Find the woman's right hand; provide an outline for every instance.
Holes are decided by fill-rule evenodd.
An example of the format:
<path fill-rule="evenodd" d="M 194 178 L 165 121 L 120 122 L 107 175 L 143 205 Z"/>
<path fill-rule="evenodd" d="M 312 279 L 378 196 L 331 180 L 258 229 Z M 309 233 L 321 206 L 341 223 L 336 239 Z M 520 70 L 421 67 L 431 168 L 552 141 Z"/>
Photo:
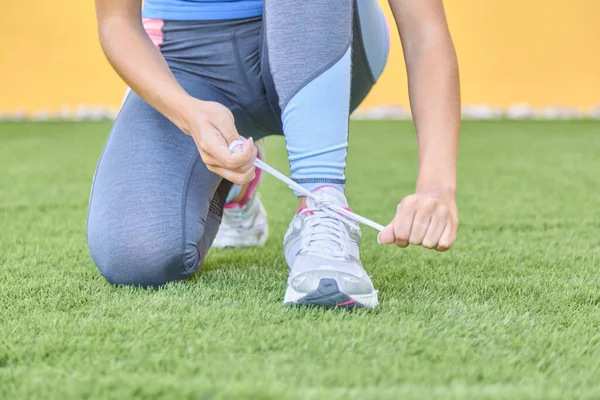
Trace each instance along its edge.
<path fill-rule="evenodd" d="M 257 151 L 251 140 L 241 139 L 235 127 L 233 116 L 229 109 L 219 103 L 202 101 L 188 95 L 177 81 L 161 53 L 152 42 L 144 29 L 140 15 L 142 8 L 142 0 L 96 0 L 99 36 L 101 45 L 108 59 L 118 73 L 128 85 L 147 102 L 194 139 L 202 158 L 209 170 L 236 184 L 246 184 L 255 178 L 255 170 L 253 164 Z M 227 147 L 233 140 L 241 140 L 245 143 L 240 149 L 232 153 Z"/>
<path fill-rule="evenodd" d="M 253 165 L 257 152 L 252 140 L 241 139 L 235 127 L 234 118 L 229 109 L 219 103 L 202 101 L 192 97 L 180 86 L 158 48 L 154 45 L 145 31 L 140 16 L 142 5 L 142 0 L 96 0 L 99 36 L 101 45 L 108 59 L 118 73 L 128 85 L 147 102 L 194 139 L 202 158 L 209 170 L 234 183 L 242 185 L 253 180 L 255 176 L 255 169 Z M 243 140 L 243 146 L 232 153 L 227 146 L 235 140 Z"/>
<path fill-rule="evenodd" d="M 236 184 L 241 185 L 251 182 L 255 177 L 255 168 L 253 163 L 257 155 L 257 151 L 252 139 L 241 138 L 235 126 L 233 114 L 228 108 L 217 102 L 203 101 L 190 97 L 183 112 L 183 117 L 180 126 L 185 133 L 193 137 L 202 159 L 209 170 Z M 243 146 L 232 153 L 229 149 L 229 144 L 236 140 L 243 140 Z"/>

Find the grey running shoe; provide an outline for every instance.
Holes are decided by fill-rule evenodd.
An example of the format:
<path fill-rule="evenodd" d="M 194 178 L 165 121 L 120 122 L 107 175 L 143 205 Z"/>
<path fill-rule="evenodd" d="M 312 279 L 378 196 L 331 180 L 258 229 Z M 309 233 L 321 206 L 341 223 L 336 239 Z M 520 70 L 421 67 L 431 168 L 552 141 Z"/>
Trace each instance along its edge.
<path fill-rule="evenodd" d="M 290 268 L 287 288 L 284 299 L 285 305 L 303 305 L 327 307 L 367 307 L 374 308 L 378 303 L 377 292 L 374 288 L 370 278 L 364 270 L 360 261 L 359 252 L 361 233 L 359 226 L 353 221 L 340 215 L 332 216 L 316 206 L 309 197 L 306 208 L 299 209 L 291 222 L 284 239 L 284 249 L 286 260 Z M 313 192 L 324 202 L 329 202 L 342 207 L 348 207 L 347 200 L 342 192 L 332 187 L 320 187 Z"/>

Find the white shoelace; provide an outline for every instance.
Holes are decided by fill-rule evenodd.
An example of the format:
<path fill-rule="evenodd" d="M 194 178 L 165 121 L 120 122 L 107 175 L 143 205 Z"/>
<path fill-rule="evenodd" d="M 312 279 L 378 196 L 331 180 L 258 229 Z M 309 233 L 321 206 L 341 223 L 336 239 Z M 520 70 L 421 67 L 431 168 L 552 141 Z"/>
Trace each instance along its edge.
<path fill-rule="evenodd" d="M 309 191 L 298 184 L 260 159 L 256 158 L 254 162 L 255 167 L 259 168 L 263 171 L 268 173 L 283 182 L 287 184 L 289 188 L 298 192 L 307 197 L 311 198 L 319 209 L 329 216 L 345 222 L 342 215 L 354 221 L 371 227 L 381 232 L 384 228 L 384 226 L 357 214 L 345 208 L 326 201 L 317 194 L 320 192 L 314 193 Z M 243 145 L 243 141 L 239 140 L 235 140 L 229 145 L 229 149 L 232 153 L 236 147 Z"/>
<path fill-rule="evenodd" d="M 336 218 L 332 218 L 327 215 L 317 215 L 324 212 L 320 210 L 307 210 L 307 212 L 311 212 L 316 215 L 306 217 L 305 246 L 306 250 L 315 252 L 319 255 L 324 249 L 326 253 L 336 256 L 343 256 L 348 253 L 346 236 L 347 234 L 341 223 L 340 219 Z M 348 220 L 342 223 L 350 223 Z"/>

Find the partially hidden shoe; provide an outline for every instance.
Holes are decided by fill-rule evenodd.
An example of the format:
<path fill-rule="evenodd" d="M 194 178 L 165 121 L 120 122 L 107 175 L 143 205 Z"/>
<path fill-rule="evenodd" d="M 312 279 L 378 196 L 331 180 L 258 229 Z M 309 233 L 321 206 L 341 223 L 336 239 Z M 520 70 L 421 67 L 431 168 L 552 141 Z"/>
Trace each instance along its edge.
<path fill-rule="evenodd" d="M 256 168 L 256 177 L 250 184 L 242 200 L 238 202 L 230 202 L 224 205 L 222 221 L 217 234 L 213 242 L 212 247 L 219 248 L 231 248 L 263 246 L 268 238 L 268 229 L 267 214 L 258 194 L 258 189 L 262 175 L 262 171 Z M 263 160 L 263 151 L 261 142 L 256 142 L 255 144 L 258 150 L 258 157 Z"/>
<path fill-rule="evenodd" d="M 313 306 L 333 308 L 376 307 L 378 303 L 377 292 L 374 288 L 370 278 L 362 266 L 359 254 L 361 231 L 357 223 L 339 214 L 334 216 L 318 207 L 312 199 L 307 198 L 307 207 L 298 210 L 290 224 L 284 239 L 284 247 L 285 257 L 290 269 L 284 300 L 285 305 Z M 349 207 L 343 192 L 331 187 L 324 186 L 312 191 L 324 202 L 329 202 L 342 207 Z"/>

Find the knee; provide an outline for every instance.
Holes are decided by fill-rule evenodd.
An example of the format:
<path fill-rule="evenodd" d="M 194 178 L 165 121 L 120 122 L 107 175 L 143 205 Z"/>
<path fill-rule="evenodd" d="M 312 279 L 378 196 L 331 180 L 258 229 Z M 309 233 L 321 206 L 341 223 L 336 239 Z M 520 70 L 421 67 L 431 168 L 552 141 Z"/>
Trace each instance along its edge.
<path fill-rule="evenodd" d="M 150 287 L 157 287 L 167 283 L 182 280 L 196 272 L 202 262 L 202 258 L 195 245 L 188 244 L 184 247 L 180 238 L 170 238 L 164 234 L 150 235 L 140 235 L 123 234 L 128 230 L 101 232 L 96 232 L 92 227 L 88 227 L 88 244 L 91 255 L 101 275 L 111 284 Z"/>

